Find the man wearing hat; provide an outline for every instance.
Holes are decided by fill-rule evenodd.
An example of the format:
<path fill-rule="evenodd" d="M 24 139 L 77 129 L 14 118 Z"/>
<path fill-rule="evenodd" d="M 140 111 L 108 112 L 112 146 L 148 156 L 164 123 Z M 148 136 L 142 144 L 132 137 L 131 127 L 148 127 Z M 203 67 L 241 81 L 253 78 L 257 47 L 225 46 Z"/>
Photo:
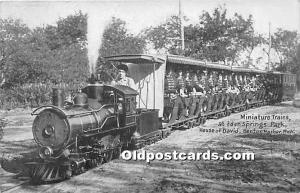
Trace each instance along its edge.
<path fill-rule="evenodd" d="M 127 76 L 128 69 L 127 65 L 123 64 L 121 64 L 117 66 L 118 72 L 117 78 L 111 83 L 114 85 L 122 85 L 130 87 L 134 89 L 137 89 L 134 87 L 136 87 L 133 79 Z"/>

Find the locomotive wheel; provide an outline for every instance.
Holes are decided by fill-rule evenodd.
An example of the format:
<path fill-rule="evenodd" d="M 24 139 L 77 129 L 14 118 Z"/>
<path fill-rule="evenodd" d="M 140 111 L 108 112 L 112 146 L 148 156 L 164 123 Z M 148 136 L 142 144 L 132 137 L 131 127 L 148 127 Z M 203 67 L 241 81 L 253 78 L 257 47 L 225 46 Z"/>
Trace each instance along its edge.
<path fill-rule="evenodd" d="M 202 124 L 205 124 L 207 119 L 207 117 L 203 117 L 202 120 Z"/>
<path fill-rule="evenodd" d="M 113 151 L 113 159 L 115 159 L 119 158 L 119 157 L 121 153 L 122 148 L 122 144 L 120 139 L 120 135 L 119 135 L 115 136 L 115 137 L 112 145 L 114 150 Z"/>
<path fill-rule="evenodd" d="M 191 120 L 189 123 L 188 129 L 189 128 L 190 129 L 194 127 L 195 125 L 194 120 Z"/>
<path fill-rule="evenodd" d="M 118 159 L 120 157 L 121 153 L 122 146 L 118 146 L 120 147 L 116 147 L 113 151 L 113 159 Z"/>
<path fill-rule="evenodd" d="M 229 109 L 227 112 L 227 116 L 230 116 L 231 115 L 231 111 Z"/>
<path fill-rule="evenodd" d="M 111 135 L 106 135 L 108 136 L 104 136 L 101 140 L 101 143 L 103 146 L 104 153 L 103 151 L 102 155 L 104 160 L 102 161 L 107 162 L 111 161 L 113 154 L 113 150 L 112 152 L 113 147 L 114 137 Z"/>
<path fill-rule="evenodd" d="M 221 112 L 220 114 L 220 118 L 225 116 L 225 112 Z"/>
<path fill-rule="evenodd" d="M 222 112 L 221 112 L 219 113 L 218 114 L 218 118 L 222 118 Z"/>
<path fill-rule="evenodd" d="M 65 179 L 70 179 L 72 176 L 72 170 L 71 169 L 67 169 L 65 173 L 66 175 L 65 174 Z"/>
<path fill-rule="evenodd" d="M 165 107 L 164 112 L 164 121 L 166 122 L 170 122 L 172 115 L 173 108 L 171 107 Z"/>
<path fill-rule="evenodd" d="M 202 117 L 200 117 L 196 119 L 195 125 L 198 126 L 202 124 Z"/>
<path fill-rule="evenodd" d="M 104 161 L 104 155 L 102 155 L 96 158 L 96 166 L 98 166 L 104 163 L 105 159 Z"/>
<path fill-rule="evenodd" d="M 171 127 L 167 127 L 165 130 L 164 132 L 163 130 L 162 137 L 163 138 L 167 138 L 171 133 L 172 128 Z"/>
<path fill-rule="evenodd" d="M 113 152 L 110 148 L 109 146 L 108 148 L 107 148 L 105 153 L 103 153 L 104 161 L 105 163 L 106 161 L 106 163 L 111 161 L 113 157 Z"/>

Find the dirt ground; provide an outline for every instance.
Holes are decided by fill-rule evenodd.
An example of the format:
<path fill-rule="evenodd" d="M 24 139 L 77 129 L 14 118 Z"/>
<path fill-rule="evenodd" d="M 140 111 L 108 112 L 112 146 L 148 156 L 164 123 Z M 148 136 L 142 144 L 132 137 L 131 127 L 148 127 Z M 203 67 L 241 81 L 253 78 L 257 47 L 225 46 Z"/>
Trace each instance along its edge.
<path fill-rule="evenodd" d="M 60 183 L 35 186 L 27 184 L 20 185 L 24 180 L 19 178 L 15 178 L 15 174 L 10 173 L 0 168 L 0 192 L 7 190 L 7 192 L 47 192 L 51 193 L 84 192 L 198 192 L 300 192 L 300 108 L 295 108 L 289 103 L 285 103 L 275 106 L 267 106 L 233 114 L 231 116 L 220 119 L 210 120 L 203 126 L 185 130 L 178 130 L 174 132 L 166 139 L 141 149 L 152 153 L 165 152 L 204 152 L 208 151 L 217 152 L 221 155 L 227 152 L 252 152 L 256 155 L 254 161 L 218 161 L 212 160 L 182 161 L 176 160 L 166 161 L 152 161 L 148 164 L 144 161 L 129 161 L 118 159 Z M 36 146 L 32 139 L 31 128 L 33 117 L 29 117 L 29 111 L 18 111 L 16 112 L 2 112 L 0 116 L 4 116 L 10 122 L 4 131 L 4 137 L 0 142 L 0 155 L 4 158 L 12 155 L 16 157 L 25 155 L 29 152 L 34 150 Z M 264 115 L 280 117 L 285 120 L 257 121 L 251 121 L 255 123 L 267 122 L 264 128 L 267 132 L 263 133 L 249 133 L 254 129 L 259 130 L 258 126 L 251 125 L 246 128 L 241 125 L 237 127 L 226 124 L 243 122 L 241 115 L 244 115 Z M 17 172 L 17 166 L 4 169 Z M 221 132 L 213 132 L 212 129 L 216 130 L 220 129 Z"/>

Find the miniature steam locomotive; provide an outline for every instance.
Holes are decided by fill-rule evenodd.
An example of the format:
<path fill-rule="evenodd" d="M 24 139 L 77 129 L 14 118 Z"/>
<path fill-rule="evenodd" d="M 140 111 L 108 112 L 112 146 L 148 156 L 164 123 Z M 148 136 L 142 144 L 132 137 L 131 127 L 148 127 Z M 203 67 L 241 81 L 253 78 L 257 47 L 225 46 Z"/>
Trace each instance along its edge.
<path fill-rule="evenodd" d="M 39 107 L 31 115 L 36 115 L 32 129 L 34 138 L 39 147 L 39 158 L 34 162 L 26 163 L 33 182 L 38 183 L 58 181 L 70 178 L 73 174 L 79 174 L 88 169 L 118 157 L 123 149 L 139 148 L 145 145 L 153 143 L 168 136 L 174 128 L 183 127 L 191 127 L 204 124 L 207 118 L 217 118 L 229 115 L 233 112 L 240 111 L 250 108 L 291 99 L 295 91 L 295 75 L 287 73 L 272 72 L 236 67 L 231 67 L 214 63 L 208 63 L 184 57 L 170 55 L 163 57 L 148 55 L 120 55 L 105 58 L 108 62 L 121 63 L 126 63 L 129 69 L 129 73 L 136 83 L 135 89 L 119 85 L 90 84 L 75 96 L 72 104 L 57 103 L 53 105 Z"/>

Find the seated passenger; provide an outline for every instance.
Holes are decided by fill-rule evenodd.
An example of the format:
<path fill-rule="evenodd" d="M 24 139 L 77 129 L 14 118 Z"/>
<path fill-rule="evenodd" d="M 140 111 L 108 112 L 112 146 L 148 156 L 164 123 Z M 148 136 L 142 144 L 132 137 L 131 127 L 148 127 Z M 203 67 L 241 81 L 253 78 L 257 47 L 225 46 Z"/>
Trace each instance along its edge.
<path fill-rule="evenodd" d="M 226 93 L 239 94 L 240 92 L 240 91 L 236 85 L 232 84 L 231 85 L 226 92 Z"/>
<path fill-rule="evenodd" d="M 118 74 L 116 79 L 112 81 L 111 85 L 122 85 L 130 87 L 136 90 L 136 86 L 133 79 L 127 76 L 128 69 L 127 65 L 123 64 L 121 64 L 117 66 L 118 70 Z"/>
<path fill-rule="evenodd" d="M 250 86 L 247 84 L 245 84 L 243 88 L 243 91 L 248 92 L 250 91 Z"/>
<path fill-rule="evenodd" d="M 243 86 L 244 84 L 242 75 L 239 76 L 239 81 L 238 81 L 240 86 Z"/>
<path fill-rule="evenodd" d="M 256 80 L 257 79 L 253 76 L 250 82 L 250 91 L 254 91 L 253 92 L 257 91 Z"/>
<path fill-rule="evenodd" d="M 212 93 L 214 93 L 215 94 L 220 92 L 221 90 L 219 85 L 217 82 L 217 85 L 216 83 L 212 89 Z"/>
<path fill-rule="evenodd" d="M 221 73 L 220 72 L 218 79 L 218 84 L 221 91 L 223 87 L 223 77 Z"/>
<path fill-rule="evenodd" d="M 178 72 L 177 83 L 177 90 L 180 96 L 185 97 L 189 96 L 185 93 L 187 93 L 185 82 L 184 79 L 182 75 L 183 74 L 181 70 Z"/>
<path fill-rule="evenodd" d="M 257 87 L 252 83 L 250 85 L 250 89 L 249 90 L 253 92 L 257 91 Z"/>
<path fill-rule="evenodd" d="M 176 92 L 176 81 L 174 77 L 173 71 L 170 69 L 168 73 L 166 74 L 165 81 L 165 90 L 167 90 L 169 92 Z"/>
<path fill-rule="evenodd" d="M 223 76 L 224 80 L 223 78 L 222 85 L 222 90 L 225 91 L 226 91 L 229 86 L 229 82 L 227 78 L 227 75 Z"/>
<path fill-rule="evenodd" d="M 199 96 L 200 95 L 204 95 L 205 93 L 203 85 L 199 82 L 198 78 L 196 73 L 195 73 L 192 80 L 192 91 L 193 95 Z"/>
<path fill-rule="evenodd" d="M 188 70 L 186 73 L 185 82 L 187 93 L 191 93 L 193 91 L 192 88 L 192 81 L 190 77 L 190 73 Z"/>
<path fill-rule="evenodd" d="M 212 92 L 214 87 L 213 74 L 214 73 L 210 73 L 209 77 L 207 81 L 207 84 L 209 85 L 207 85 L 210 92 Z"/>
<path fill-rule="evenodd" d="M 199 71 L 196 72 L 200 75 L 199 76 L 198 80 L 200 80 L 199 83 L 203 86 L 204 90 L 206 86 L 207 88 L 207 77 L 205 73 L 199 73 Z"/>

